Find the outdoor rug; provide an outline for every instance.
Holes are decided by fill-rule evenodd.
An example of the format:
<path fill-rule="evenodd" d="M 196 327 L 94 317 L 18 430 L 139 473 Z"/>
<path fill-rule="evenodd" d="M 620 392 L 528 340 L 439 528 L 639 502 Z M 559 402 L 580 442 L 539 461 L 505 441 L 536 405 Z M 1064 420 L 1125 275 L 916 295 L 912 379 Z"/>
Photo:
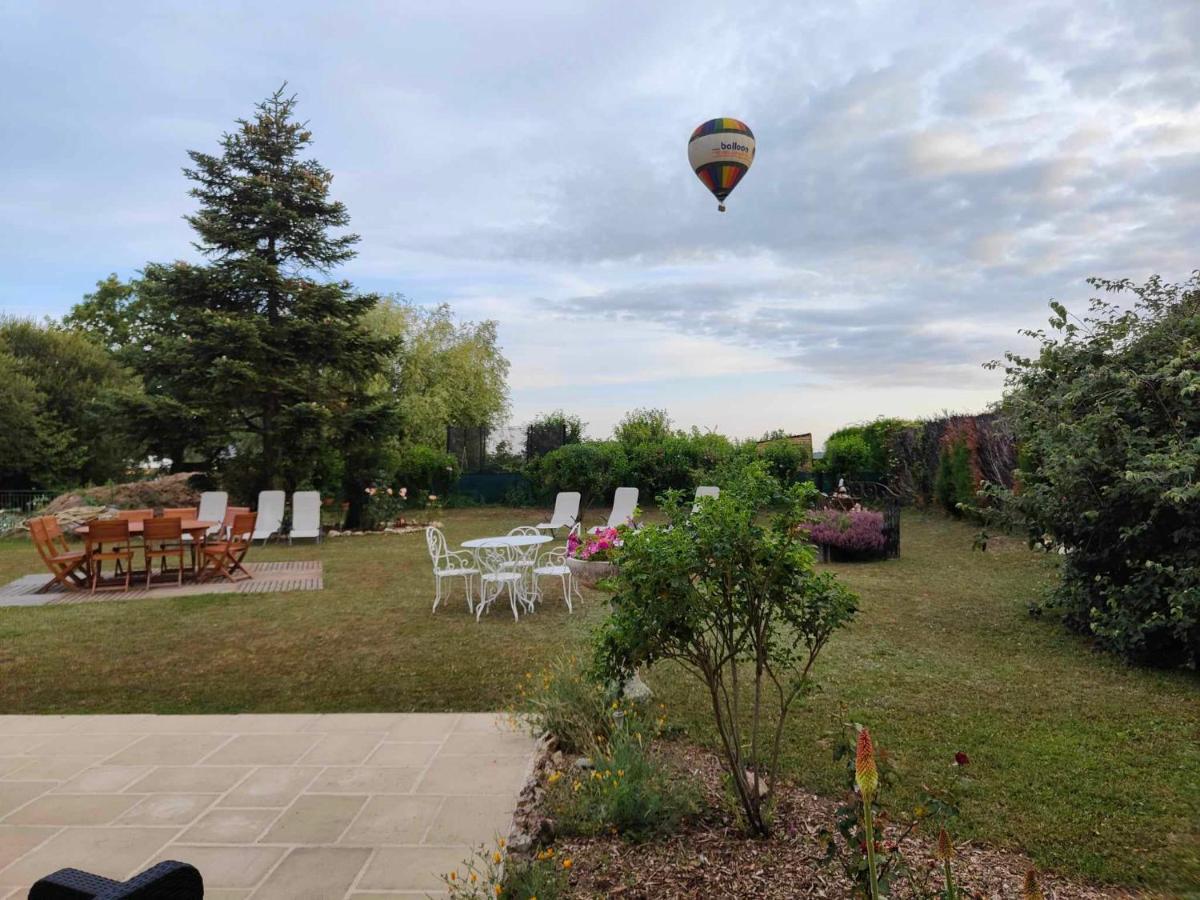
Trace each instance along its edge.
<path fill-rule="evenodd" d="M 0 606 L 40 606 L 118 600 L 177 597 L 227 593 L 258 593 L 323 589 L 323 567 L 321 561 L 276 561 L 244 564 L 254 579 L 229 582 L 223 579 L 177 586 L 173 582 L 161 583 L 148 589 L 135 578 L 130 591 L 115 589 L 99 590 L 95 593 L 70 591 L 60 588 L 42 593 L 37 592 L 52 579 L 46 574 L 27 575 L 0 588 Z"/>

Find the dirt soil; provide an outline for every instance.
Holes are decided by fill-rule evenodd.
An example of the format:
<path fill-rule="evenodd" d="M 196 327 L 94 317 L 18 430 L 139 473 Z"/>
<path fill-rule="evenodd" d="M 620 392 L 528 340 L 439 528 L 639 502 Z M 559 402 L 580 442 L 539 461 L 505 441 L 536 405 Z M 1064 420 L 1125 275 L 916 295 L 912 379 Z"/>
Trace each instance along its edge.
<path fill-rule="evenodd" d="M 775 815 L 776 832 L 764 841 L 747 838 L 725 796 L 721 763 L 715 755 L 687 744 L 671 742 L 662 744 L 664 761 L 702 793 L 704 812 L 671 837 L 636 845 L 615 836 L 599 838 L 558 838 L 550 842 L 558 859 L 572 859 L 570 897 L 639 900 L 676 898 L 753 898 L 759 900 L 782 898 L 848 898 L 857 894 L 838 861 L 824 862 L 827 848 L 821 833 L 833 827 L 840 800 L 816 796 L 786 782 L 780 786 Z M 1021 898 L 1024 878 L 1033 863 L 1021 854 L 964 843 L 956 846 L 953 868 L 963 898 Z M 544 807 L 544 779 L 563 759 L 547 752 L 539 763 L 517 813 L 518 832 L 546 836 L 552 832 L 552 816 Z M 941 896 L 934 840 L 912 834 L 900 846 L 923 885 L 918 893 L 905 883 L 894 884 L 893 898 Z M 1133 892 L 1075 882 L 1046 873 L 1037 873 L 1045 897 L 1083 900 L 1139 896 Z M 885 830 L 884 840 L 897 836 Z"/>

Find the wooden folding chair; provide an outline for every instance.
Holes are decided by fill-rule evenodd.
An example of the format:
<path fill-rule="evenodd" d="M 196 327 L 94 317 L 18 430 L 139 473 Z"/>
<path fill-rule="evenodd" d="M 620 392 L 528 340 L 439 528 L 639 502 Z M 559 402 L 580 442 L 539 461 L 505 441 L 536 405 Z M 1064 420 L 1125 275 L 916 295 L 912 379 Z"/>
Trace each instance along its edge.
<path fill-rule="evenodd" d="M 96 591 L 104 560 L 112 560 L 118 565 L 117 573 L 120 574 L 120 563 L 125 562 L 125 590 L 129 590 L 132 573 L 132 563 L 134 552 L 130 544 L 129 521 L 122 519 L 94 520 L 88 524 L 87 552 L 91 567 L 91 591 Z M 103 549 L 107 543 L 108 549 Z"/>
<path fill-rule="evenodd" d="M 251 508 L 247 507 L 227 507 L 225 515 L 223 519 L 222 525 L 217 535 L 220 538 L 227 539 L 231 532 L 234 520 L 237 515 L 251 512 Z"/>
<path fill-rule="evenodd" d="M 54 515 L 31 519 L 29 523 L 31 536 L 40 555 L 55 579 L 39 589 L 39 593 L 48 590 L 56 585 L 61 585 L 70 590 L 81 590 L 88 586 L 89 560 L 86 551 L 71 551 Z"/>
<path fill-rule="evenodd" d="M 166 573 L 166 558 L 174 556 L 177 560 L 177 584 L 182 585 L 186 549 L 182 539 L 182 519 L 175 517 L 145 519 L 143 535 L 143 548 L 146 567 L 146 586 L 150 588 L 153 571 L 152 558 L 158 558 L 162 572 Z"/>
<path fill-rule="evenodd" d="M 190 507 L 186 508 L 163 508 L 162 517 L 178 518 L 185 520 L 194 520 L 198 519 L 199 507 Z"/>
<path fill-rule="evenodd" d="M 154 512 L 152 508 L 144 508 L 140 509 L 122 510 L 117 512 L 117 518 L 133 522 L 144 521 L 154 517 Z"/>
<path fill-rule="evenodd" d="M 230 581 L 235 581 L 234 573 L 240 571 L 247 579 L 253 576 L 242 566 L 242 562 L 250 545 L 257 519 L 257 513 L 241 513 L 235 514 L 228 538 L 224 540 L 206 541 L 203 546 L 204 560 L 197 577 L 199 581 L 209 576 L 210 567 L 213 575 L 222 574 Z"/>

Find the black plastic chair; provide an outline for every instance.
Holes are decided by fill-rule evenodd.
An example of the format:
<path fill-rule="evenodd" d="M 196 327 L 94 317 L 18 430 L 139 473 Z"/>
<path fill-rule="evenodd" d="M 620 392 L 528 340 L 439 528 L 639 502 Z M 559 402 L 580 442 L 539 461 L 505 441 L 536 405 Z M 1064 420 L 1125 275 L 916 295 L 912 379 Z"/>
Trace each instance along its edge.
<path fill-rule="evenodd" d="M 202 877 L 197 869 L 189 864 L 176 861 L 163 861 L 124 883 L 73 868 L 64 868 L 37 881 L 28 894 L 29 900 L 202 900 L 204 894 Z"/>

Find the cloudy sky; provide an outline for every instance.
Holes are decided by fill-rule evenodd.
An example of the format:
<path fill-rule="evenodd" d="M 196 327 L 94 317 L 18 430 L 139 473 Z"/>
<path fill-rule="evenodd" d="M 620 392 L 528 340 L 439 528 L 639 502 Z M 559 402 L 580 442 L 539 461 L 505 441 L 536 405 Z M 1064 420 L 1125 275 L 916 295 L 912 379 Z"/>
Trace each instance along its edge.
<path fill-rule="evenodd" d="M 1088 275 L 1181 277 L 1200 264 L 1200 8 L 1196 0 L 1141 2 L 838 2 L 470 3 L 61 3 L 0 0 L 0 310 L 18 315 L 60 315 L 107 272 L 130 276 L 147 261 L 190 257 L 185 150 L 214 150 L 219 134 L 286 79 L 316 136 L 315 155 L 335 173 L 334 191 L 349 207 L 362 252 L 343 273 L 364 289 L 403 293 L 422 305 L 447 301 L 465 318 L 496 318 L 512 370 L 514 422 L 557 406 L 580 413 L 597 436 L 634 405 L 667 407 L 677 422 L 748 437 L 776 427 L 823 436 L 841 424 L 878 416 L 978 410 L 999 396 L 999 380 L 979 364 L 1019 345 L 1016 329 L 1043 324 L 1049 297 L 1082 307 Z M 721 213 L 686 164 L 686 140 L 696 124 L 719 114 L 743 118 L 758 137 L 756 163 Z"/>

